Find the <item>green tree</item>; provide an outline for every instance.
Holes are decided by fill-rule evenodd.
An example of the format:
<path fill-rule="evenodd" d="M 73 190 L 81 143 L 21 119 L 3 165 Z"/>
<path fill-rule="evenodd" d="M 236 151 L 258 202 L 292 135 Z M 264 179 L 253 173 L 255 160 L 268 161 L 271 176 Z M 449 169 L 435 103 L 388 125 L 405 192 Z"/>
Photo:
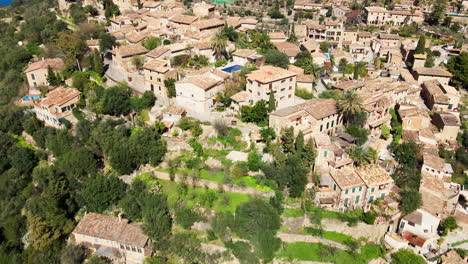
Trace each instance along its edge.
<path fill-rule="evenodd" d="M 166 88 L 168 93 L 168 97 L 171 98 L 175 97 L 176 95 L 175 82 L 177 81 L 174 79 L 170 78 L 166 80 L 164 80 L 164 84 Z"/>
<path fill-rule="evenodd" d="M 97 49 L 95 49 L 93 55 L 93 68 L 95 72 L 99 74 L 99 76 L 103 76 L 104 72 L 104 63 L 102 58 L 101 55 Z"/>
<path fill-rule="evenodd" d="M 362 108 L 362 100 L 360 96 L 356 92 L 352 91 L 349 91 L 345 92 L 341 100 L 339 100 L 337 104 L 340 112 L 344 117 L 348 124 L 351 117 L 356 115 L 363 111 Z"/>
<path fill-rule="evenodd" d="M 69 244 L 61 251 L 60 262 L 62 264 L 81 264 L 85 259 L 85 254 L 84 249 L 81 245 Z"/>
<path fill-rule="evenodd" d="M 418 190 L 403 190 L 400 194 L 401 196 L 400 207 L 403 213 L 406 215 L 418 209 L 422 204 L 422 199 L 421 195 Z"/>
<path fill-rule="evenodd" d="M 119 86 L 114 86 L 105 90 L 102 102 L 103 104 L 103 111 L 105 114 L 116 115 L 120 115 L 125 114 L 129 112 L 131 107 L 130 100 L 130 93 L 127 87 L 121 85 L 117 85 Z"/>
<path fill-rule="evenodd" d="M 339 62 L 338 67 L 339 72 L 343 73 L 344 74 L 346 72 L 348 64 L 348 60 L 347 62 L 346 58 L 341 58 Z"/>
<path fill-rule="evenodd" d="M 268 64 L 283 68 L 287 68 L 289 64 L 289 58 L 286 54 L 279 51 L 275 49 L 269 49 L 271 50 L 267 50 L 264 54 L 265 58 L 265 62 Z"/>
<path fill-rule="evenodd" d="M 226 52 L 227 42 L 227 38 L 223 33 L 223 31 L 219 30 L 211 39 L 210 44 L 211 48 L 214 52 L 215 56 L 218 60 L 221 59 Z"/>
<path fill-rule="evenodd" d="M 309 139 L 304 147 L 304 150 L 301 156 L 301 159 L 303 164 L 305 168 L 309 168 L 314 164 L 317 154 L 317 152 L 314 146 L 314 143 L 312 139 Z"/>
<path fill-rule="evenodd" d="M 298 153 L 303 153 L 304 151 L 305 143 L 304 139 L 304 135 L 302 131 L 299 131 L 298 135 L 296 136 L 295 145 L 295 152 Z"/>
<path fill-rule="evenodd" d="M 163 250 L 168 246 L 167 244 L 171 236 L 173 220 L 167 203 L 167 198 L 164 194 L 155 193 L 155 194 L 148 196 L 145 202 L 142 214 L 143 216 L 143 223 L 141 227 L 144 233 L 154 242 L 156 249 Z"/>
<path fill-rule="evenodd" d="M 382 124 L 381 131 L 381 136 L 386 140 L 388 140 L 390 136 L 390 129 L 385 123 L 383 126 Z"/>
<path fill-rule="evenodd" d="M 271 112 L 275 110 L 276 108 L 276 103 L 273 90 L 271 88 L 270 90 L 268 106 L 268 112 Z"/>
<path fill-rule="evenodd" d="M 446 231 L 452 231 L 458 228 L 458 225 L 456 219 L 452 216 L 450 216 L 444 219 L 440 222 L 440 226 Z"/>
<path fill-rule="evenodd" d="M 38 161 L 37 158 L 32 150 L 28 148 L 14 148 L 8 156 L 9 156 L 11 166 L 17 170 L 21 173 L 27 173 L 31 171 L 36 165 Z"/>
<path fill-rule="evenodd" d="M 259 100 L 261 101 L 256 102 L 254 106 L 253 107 L 247 106 L 242 106 L 241 109 L 241 120 L 244 122 L 249 122 L 256 123 L 260 125 L 266 125 L 268 121 L 268 109 L 264 100 Z"/>
<path fill-rule="evenodd" d="M 96 172 L 97 164 L 94 154 L 83 147 L 77 147 L 70 150 L 57 158 L 56 165 L 57 168 L 68 176 L 68 178 L 76 180 L 80 180 L 93 174 Z"/>
<path fill-rule="evenodd" d="M 293 152 L 294 148 L 294 128 L 292 127 L 291 127 L 284 129 L 282 132 L 281 139 L 283 151 L 286 153 L 290 153 Z"/>
<path fill-rule="evenodd" d="M 79 60 L 84 54 L 86 52 L 87 48 L 86 44 L 84 40 L 81 35 L 76 32 L 60 32 L 58 35 L 57 45 L 59 49 L 60 49 L 66 54 L 67 58 L 67 63 L 71 65 L 77 64 L 80 70 Z"/>
<path fill-rule="evenodd" d="M 60 81 L 58 77 L 49 65 L 48 67 L 47 82 L 52 86 L 56 86 L 60 85 Z"/>
<path fill-rule="evenodd" d="M 419 38 L 414 54 L 424 54 L 425 52 L 426 47 L 425 42 L 425 36 L 423 35 L 422 34 Z"/>
<path fill-rule="evenodd" d="M 241 204 L 237 207 L 235 216 L 234 217 L 234 223 L 235 231 L 240 237 L 248 239 L 254 239 L 261 233 L 269 231 L 273 231 L 273 236 L 280 227 L 280 218 L 276 210 L 267 202 L 261 199 L 255 198 Z"/>
<path fill-rule="evenodd" d="M 152 37 L 145 40 L 143 46 L 148 50 L 152 50 L 161 45 L 162 43 L 161 38 L 156 37 Z"/>
<path fill-rule="evenodd" d="M 359 146 L 352 146 L 346 150 L 350 157 L 355 163 L 357 166 L 366 165 L 375 162 L 377 158 L 374 152 L 369 149 L 370 148 L 366 148 Z"/>
<path fill-rule="evenodd" d="M 459 88 L 464 87 L 462 88 L 468 89 L 468 52 L 462 52 L 460 55 L 456 56 L 450 56 L 446 66 L 447 68 L 453 75 L 451 82 L 455 87 Z"/>
<path fill-rule="evenodd" d="M 119 205 L 123 210 L 125 216 L 131 220 L 137 222 L 141 222 L 142 218 L 142 213 L 146 200 L 146 198 L 149 194 L 146 185 L 143 181 L 137 180 L 131 184 L 126 193 L 124 197 L 120 200 Z"/>
<path fill-rule="evenodd" d="M 82 200 L 82 205 L 86 206 L 87 210 L 94 212 L 101 213 L 107 209 L 114 205 L 124 196 L 126 187 L 125 183 L 116 176 L 112 176 L 96 175 L 85 180 L 84 185 L 82 189 L 79 193 L 79 195 Z"/>
<path fill-rule="evenodd" d="M 257 150 L 255 147 L 249 152 L 248 157 L 248 164 L 249 170 L 253 171 L 257 171 L 260 169 L 261 161 Z"/>
<path fill-rule="evenodd" d="M 326 13 L 326 17 L 331 17 L 333 13 L 333 7 L 331 6 L 329 6 Z"/>
<path fill-rule="evenodd" d="M 391 255 L 392 259 L 391 264 L 422 264 L 426 263 L 424 259 L 420 256 L 416 254 L 412 251 L 407 249 L 400 249 L 395 253 Z"/>
<path fill-rule="evenodd" d="M 329 51 L 330 46 L 329 42 L 325 41 L 321 42 L 320 43 L 320 50 L 325 53 L 328 53 Z"/>
<path fill-rule="evenodd" d="M 107 51 L 112 49 L 116 41 L 116 38 L 112 35 L 108 33 L 104 32 L 99 35 L 99 50 L 102 52 L 107 52 Z"/>
<path fill-rule="evenodd" d="M 432 12 L 428 15 L 427 19 L 429 24 L 432 25 L 439 25 L 439 24 L 444 16 L 446 11 L 447 5 L 447 0 L 443 0 L 439 1 L 436 1 L 432 6 Z"/>

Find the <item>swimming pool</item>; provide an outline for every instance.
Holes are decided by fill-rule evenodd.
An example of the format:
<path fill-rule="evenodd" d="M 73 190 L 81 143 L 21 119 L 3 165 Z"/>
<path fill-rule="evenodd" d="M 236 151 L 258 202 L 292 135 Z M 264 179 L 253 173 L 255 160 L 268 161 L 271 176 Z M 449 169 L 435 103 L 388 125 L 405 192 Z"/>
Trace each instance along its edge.
<path fill-rule="evenodd" d="M 234 71 L 238 71 L 242 68 L 241 67 L 240 65 L 235 65 L 222 69 L 222 71 L 229 73 L 233 72 Z"/>
<path fill-rule="evenodd" d="M 22 100 L 25 101 L 36 100 L 40 98 L 40 95 L 27 95 L 23 97 Z"/>
<path fill-rule="evenodd" d="M 324 53 L 324 55 L 326 58 L 326 59 L 330 60 L 330 55 L 328 53 Z"/>

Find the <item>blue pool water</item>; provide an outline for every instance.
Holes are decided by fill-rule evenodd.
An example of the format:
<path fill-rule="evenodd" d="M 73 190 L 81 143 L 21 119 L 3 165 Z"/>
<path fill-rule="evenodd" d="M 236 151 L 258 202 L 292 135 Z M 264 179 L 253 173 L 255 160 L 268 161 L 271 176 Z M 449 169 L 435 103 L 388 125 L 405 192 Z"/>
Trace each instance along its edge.
<path fill-rule="evenodd" d="M 12 0 L 0 0 L 0 6 L 5 6 L 9 5 L 14 1 Z"/>
<path fill-rule="evenodd" d="M 324 56 L 328 59 L 330 59 L 330 55 L 328 53 L 324 53 Z"/>
<path fill-rule="evenodd" d="M 229 73 L 230 73 L 234 71 L 238 71 L 242 68 L 241 67 L 240 65 L 235 65 L 228 67 L 221 70 Z"/>
<path fill-rule="evenodd" d="M 40 95 L 27 95 L 25 96 L 24 96 L 22 100 L 26 101 L 39 99 L 40 97 Z"/>

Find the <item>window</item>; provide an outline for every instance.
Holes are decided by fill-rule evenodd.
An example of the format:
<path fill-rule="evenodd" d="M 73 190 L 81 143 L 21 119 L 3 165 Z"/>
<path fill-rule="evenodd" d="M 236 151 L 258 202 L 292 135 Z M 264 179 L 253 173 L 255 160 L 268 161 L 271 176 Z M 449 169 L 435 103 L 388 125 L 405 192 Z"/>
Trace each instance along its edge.
<path fill-rule="evenodd" d="M 326 128 L 327 130 L 329 127 L 329 123 L 327 121 Z"/>
<path fill-rule="evenodd" d="M 291 77 L 289 81 L 292 82 L 292 78 Z"/>
<path fill-rule="evenodd" d="M 260 92 L 257 92 L 257 95 L 260 96 Z"/>
<path fill-rule="evenodd" d="M 152 83 L 150 86 L 151 91 L 155 92 L 154 91 L 154 85 Z"/>
<path fill-rule="evenodd" d="M 326 158 L 328 155 L 328 151 L 326 149 L 324 152 L 324 157 Z"/>
<path fill-rule="evenodd" d="M 385 193 L 382 193 L 381 196 L 382 200 L 385 196 Z"/>
<path fill-rule="evenodd" d="M 360 186 L 359 189 L 359 191 L 362 191 L 362 186 Z"/>
<path fill-rule="evenodd" d="M 372 202 L 374 200 L 374 196 L 370 196 L 369 201 L 370 202 Z"/>
<path fill-rule="evenodd" d="M 142 253 L 142 249 L 141 248 L 137 248 L 138 252 L 141 253 Z"/>
<path fill-rule="evenodd" d="M 333 185 L 333 190 L 336 191 L 336 184 Z"/>
<path fill-rule="evenodd" d="M 331 127 L 335 126 L 334 125 L 334 119 L 331 123 Z"/>
<path fill-rule="evenodd" d="M 36 87 L 37 86 L 36 82 L 33 82 L 33 86 Z"/>
<path fill-rule="evenodd" d="M 356 188 L 353 188 L 352 191 L 354 193 Z"/>
<path fill-rule="evenodd" d="M 136 248 L 133 246 L 131 246 L 132 251 L 136 252 Z"/>
<path fill-rule="evenodd" d="M 348 207 L 348 198 L 345 198 L 344 202 L 344 206 L 347 207 Z"/>
<path fill-rule="evenodd" d="M 34 80 L 35 80 L 35 75 L 33 74 L 31 74 L 31 79 Z"/>
<path fill-rule="evenodd" d="M 291 93 L 289 96 L 288 94 L 288 98 L 291 98 L 292 97 Z"/>
<path fill-rule="evenodd" d="M 371 192 L 374 192 L 375 190 L 375 188 L 373 186 L 371 189 Z"/>
<path fill-rule="evenodd" d="M 130 249 L 129 245 L 125 245 L 126 249 L 126 250 L 130 250 Z"/>
<path fill-rule="evenodd" d="M 150 80 L 153 80 L 152 76 L 150 76 Z"/>
<path fill-rule="evenodd" d="M 124 249 L 124 245 L 122 244 L 120 244 L 120 248 L 123 249 Z"/>
<path fill-rule="evenodd" d="M 345 194 L 348 194 L 349 190 L 347 188 L 345 191 Z"/>
<path fill-rule="evenodd" d="M 360 200 L 360 195 L 357 195 L 355 201 L 356 204 L 358 204 Z"/>
<path fill-rule="evenodd" d="M 158 80 L 156 81 L 161 82 L 161 79 L 159 78 L 156 79 Z"/>
<path fill-rule="evenodd" d="M 323 129 L 323 125 L 320 125 L 320 131 L 321 133 Z"/>
<path fill-rule="evenodd" d="M 291 87 L 290 85 L 289 90 L 292 90 L 292 86 Z"/>

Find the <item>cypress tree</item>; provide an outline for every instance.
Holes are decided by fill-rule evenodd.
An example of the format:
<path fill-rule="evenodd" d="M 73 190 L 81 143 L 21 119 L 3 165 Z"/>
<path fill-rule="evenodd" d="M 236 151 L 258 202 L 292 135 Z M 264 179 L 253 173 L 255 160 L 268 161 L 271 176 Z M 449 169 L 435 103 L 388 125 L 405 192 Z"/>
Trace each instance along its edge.
<path fill-rule="evenodd" d="M 301 130 L 297 135 L 295 143 L 295 147 L 296 153 L 302 153 L 304 150 L 304 135 Z"/>
<path fill-rule="evenodd" d="M 48 69 L 47 80 L 49 84 L 49 85 L 54 86 L 59 85 L 59 81 L 56 75 L 50 66 L 48 66 Z"/>
<path fill-rule="evenodd" d="M 268 111 L 271 112 L 275 110 L 276 109 L 275 102 L 274 93 L 271 88 L 270 91 L 269 100 L 268 107 Z"/>
<path fill-rule="evenodd" d="M 93 57 L 93 61 L 94 71 L 98 73 L 101 76 L 103 76 L 104 72 L 104 64 L 101 56 L 97 49 L 95 49 L 94 52 Z"/>
<path fill-rule="evenodd" d="M 425 52 L 425 38 L 424 36 L 420 36 L 419 40 L 417 44 L 417 46 L 415 50 L 414 54 L 424 54 Z"/>

